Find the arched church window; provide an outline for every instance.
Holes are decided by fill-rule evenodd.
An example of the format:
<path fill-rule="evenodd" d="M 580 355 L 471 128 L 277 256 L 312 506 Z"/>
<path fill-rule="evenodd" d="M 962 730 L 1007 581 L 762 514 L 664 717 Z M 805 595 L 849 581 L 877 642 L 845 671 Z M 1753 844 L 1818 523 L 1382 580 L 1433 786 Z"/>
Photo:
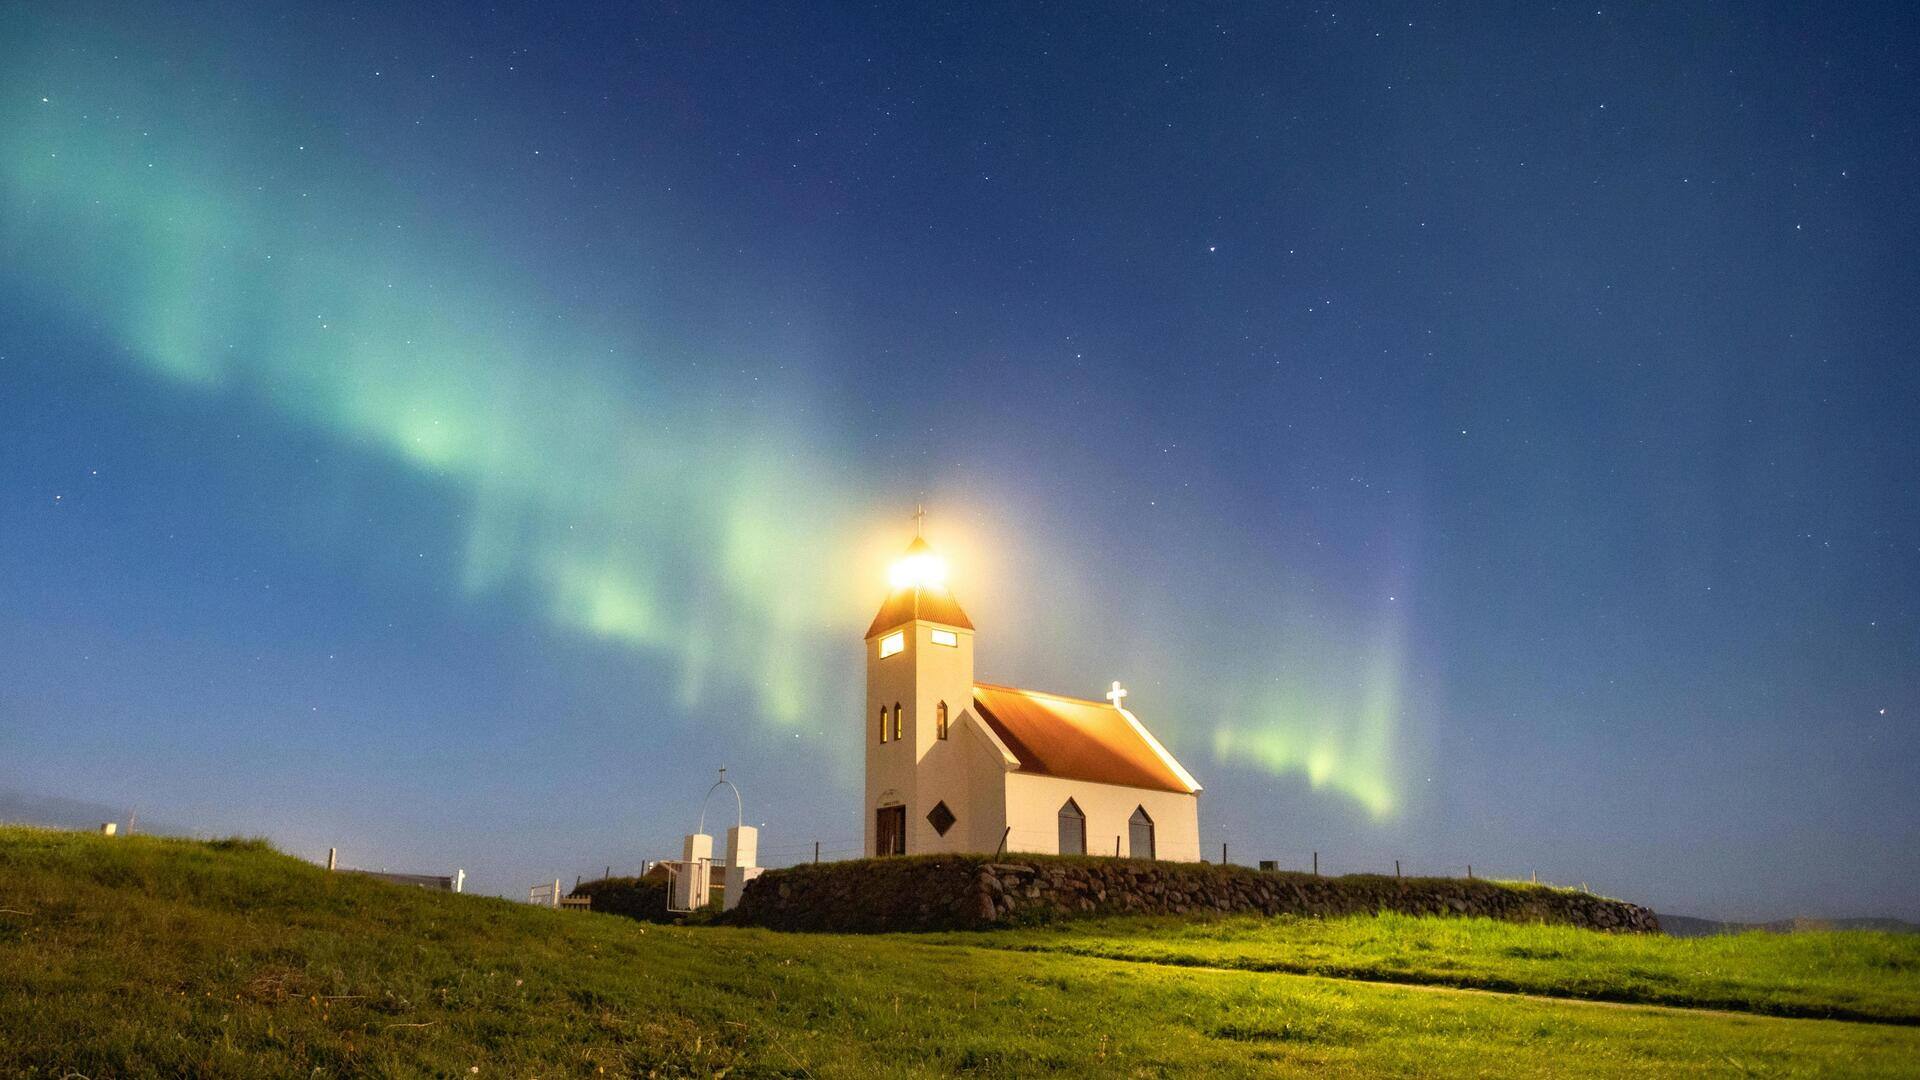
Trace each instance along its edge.
<path fill-rule="evenodd" d="M 948 738 L 949 718 L 948 705 L 942 701 L 937 704 L 936 715 L 936 728 L 937 738 L 944 740 Z"/>
<path fill-rule="evenodd" d="M 882 705 L 879 710 L 879 737 L 882 744 L 888 743 L 890 737 L 887 706 Z"/>
<path fill-rule="evenodd" d="M 1059 853 L 1063 855 L 1086 855 L 1086 817 L 1073 799 L 1069 798 L 1059 811 L 1058 816 L 1059 840 Z"/>
<path fill-rule="evenodd" d="M 897 701 L 892 708 L 892 737 L 895 741 L 902 739 L 902 706 Z"/>
<path fill-rule="evenodd" d="M 1137 807 L 1129 820 L 1129 856 L 1138 859 L 1155 859 L 1155 828 L 1153 820 L 1143 807 Z"/>

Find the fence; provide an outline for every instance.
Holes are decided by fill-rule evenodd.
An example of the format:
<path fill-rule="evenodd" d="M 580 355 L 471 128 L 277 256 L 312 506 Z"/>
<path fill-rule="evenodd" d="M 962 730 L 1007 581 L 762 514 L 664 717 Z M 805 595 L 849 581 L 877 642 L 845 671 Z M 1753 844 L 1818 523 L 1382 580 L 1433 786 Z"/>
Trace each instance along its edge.
<path fill-rule="evenodd" d="M 572 897 L 565 894 L 560 880 L 556 879 L 551 882 L 534 885 L 529 890 L 529 903 L 536 905 L 564 909 L 591 910 L 591 897 Z"/>
<path fill-rule="evenodd" d="M 1485 865 L 1462 862 L 1436 866 L 1424 860 L 1403 865 L 1400 859 L 1366 857 L 1330 869 L 1322 865 L 1322 851 L 1310 851 L 1286 860 L 1259 858 L 1245 864 L 1267 872 L 1303 872 L 1317 877 L 1351 874 L 1388 874 L 1397 879 L 1416 877 L 1463 877 L 1467 879 L 1521 881 L 1542 884 L 1536 870 L 1510 876 L 1486 873 Z M 872 857 L 859 836 L 840 836 L 821 840 L 775 845 L 759 849 L 760 864 L 770 867 L 787 867 Z M 1007 830 L 1001 854 L 1009 857 L 1052 847 L 1059 837 L 1056 830 L 1015 827 Z M 719 862 L 711 860 L 704 875 L 688 873 L 691 868 L 680 861 L 646 861 L 639 865 L 637 877 L 659 866 L 675 876 L 706 876 L 705 899 L 709 902 L 720 897 Z M 1098 838 L 1087 836 L 1088 855 L 1109 856 L 1127 850 L 1120 837 Z M 562 895 L 560 904 L 548 898 L 560 890 L 559 882 L 535 887 L 530 894 L 532 902 L 555 906 L 570 906 Z M 1232 864 L 1230 845 L 1223 840 L 1217 852 L 1202 849 L 1200 861 Z M 703 906 L 695 895 L 687 895 L 681 904 L 692 907 Z M 605 877 L 612 877 L 617 867 L 606 866 Z M 1578 891 L 1589 892 L 1587 882 L 1579 882 Z M 695 887 L 689 893 L 703 892 Z"/>
<path fill-rule="evenodd" d="M 761 862 L 770 868 L 871 857 L 873 852 L 863 849 L 861 837 L 839 837 L 834 839 L 764 847 L 760 851 Z M 1053 829 L 1009 827 L 1003 836 L 1000 853 L 1009 855 L 1050 851 L 1058 843 L 1058 831 Z M 1320 851 L 1313 851 L 1296 862 L 1271 859 L 1256 859 L 1253 864 L 1263 871 L 1299 870 L 1318 875 L 1322 873 Z M 1087 855 L 1125 856 L 1128 849 L 1121 836 L 1106 838 L 1087 835 Z M 1429 871 L 1423 876 L 1460 876 L 1462 871 L 1467 879 L 1484 878 L 1470 862 Z M 1368 865 L 1343 869 L 1340 873 L 1386 873 L 1386 862 L 1378 866 Z M 1416 876 L 1412 869 L 1403 871 L 1401 860 L 1390 860 L 1394 877 Z M 1223 865 L 1232 863 L 1228 841 L 1221 841 L 1218 862 Z M 1211 853 L 1203 845 L 1199 861 L 1212 863 Z M 1538 872 L 1529 870 L 1526 880 L 1539 884 Z"/>

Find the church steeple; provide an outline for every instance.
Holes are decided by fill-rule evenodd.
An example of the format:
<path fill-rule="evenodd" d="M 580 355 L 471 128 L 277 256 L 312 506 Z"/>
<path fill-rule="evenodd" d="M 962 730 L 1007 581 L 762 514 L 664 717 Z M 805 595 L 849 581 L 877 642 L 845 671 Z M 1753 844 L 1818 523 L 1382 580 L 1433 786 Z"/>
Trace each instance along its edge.
<path fill-rule="evenodd" d="M 865 636 L 869 639 L 910 621 L 921 620 L 972 631 L 973 625 L 953 597 L 946 584 L 946 563 L 920 533 L 919 520 L 925 515 L 923 510 L 916 514 L 916 535 L 901 558 L 894 563 L 889 573 L 891 589 Z"/>
<path fill-rule="evenodd" d="M 890 589 L 865 638 L 867 705 L 860 725 L 865 734 L 867 823 L 864 850 L 877 855 L 953 850 L 965 845 L 991 848 L 986 832 L 998 832 L 997 817 L 967 801 L 953 778 L 968 774 L 968 753 L 980 750 L 974 743 L 952 741 L 951 733 L 967 721 L 974 697 L 974 627 L 947 587 L 947 564 L 923 535 L 917 511 L 915 537 L 890 569 Z"/>

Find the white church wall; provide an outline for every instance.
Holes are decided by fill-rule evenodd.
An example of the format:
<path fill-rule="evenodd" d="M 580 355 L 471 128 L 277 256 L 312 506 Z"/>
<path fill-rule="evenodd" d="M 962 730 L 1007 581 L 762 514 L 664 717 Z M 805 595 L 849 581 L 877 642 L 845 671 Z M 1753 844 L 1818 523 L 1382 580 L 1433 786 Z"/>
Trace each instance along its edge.
<path fill-rule="evenodd" d="M 1005 822 L 1004 778 L 1007 770 L 1000 749 L 983 734 L 981 723 L 971 709 L 952 712 L 948 740 L 936 740 L 924 758 L 918 783 L 921 802 L 919 844 L 909 850 L 918 853 L 993 852 L 999 843 Z M 943 800 L 956 819 L 952 828 L 943 837 L 926 820 L 926 814 Z"/>
<path fill-rule="evenodd" d="M 1136 808 L 1144 807 L 1155 824 L 1156 858 L 1173 861 L 1198 861 L 1201 855 L 1198 833 L 1197 796 L 1064 779 L 1031 773 L 1013 773 L 1006 776 L 1007 818 L 1011 826 L 1008 850 L 1058 855 L 1058 811 L 1072 797 L 1086 817 L 1087 854 L 1112 856 L 1118 838 L 1120 853 L 1130 855 L 1128 822 Z"/>

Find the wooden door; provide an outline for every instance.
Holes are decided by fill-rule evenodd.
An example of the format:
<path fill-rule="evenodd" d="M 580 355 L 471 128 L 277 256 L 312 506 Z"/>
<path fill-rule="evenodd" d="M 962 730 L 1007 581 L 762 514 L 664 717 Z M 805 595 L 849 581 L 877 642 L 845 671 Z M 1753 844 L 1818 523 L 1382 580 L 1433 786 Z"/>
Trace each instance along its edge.
<path fill-rule="evenodd" d="M 905 855 L 906 841 L 905 806 L 892 806 L 878 808 L 876 820 L 876 856 Z"/>

